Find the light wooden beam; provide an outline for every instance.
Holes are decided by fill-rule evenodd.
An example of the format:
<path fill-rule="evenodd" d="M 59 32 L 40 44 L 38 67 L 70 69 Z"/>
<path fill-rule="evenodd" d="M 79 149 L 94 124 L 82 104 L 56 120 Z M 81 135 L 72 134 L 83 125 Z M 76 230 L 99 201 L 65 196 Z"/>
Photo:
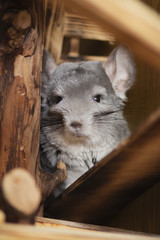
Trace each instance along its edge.
<path fill-rule="evenodd" d="M 125 0 L 121 1 L 117 0 L 85 0 L 81 1 L 77 0 L 71 0 L 67 2 L 72 8 L 75 7 L 79 13 L 90 18 L 101 25 L 101 26 L 106 28 L 109 32 L 114 33 L 118 41 L 127 43 L 134 50 L 136 55 L 138 56 L 146 62 L 149 62 L 153 66 L 160 69 L 160 16 L 153 10 L 147 6 L 143 3 L 137 0 Z"/>
<path fill-rule="evenodd" d="M 64 229 L 64 228 L 71 229 L 79 229 L 97 231 L 105 232 L 109 232 L 116 233 L 114 232 L 121 233 L 126 233 L 135 235 L 135 232 L 131 231 L 129 231 L 122 229 L 114 228 L 103 226 L 94 225 L 82 223 L 74 222 L 70 221 L 66 221 L 54 219 L 47 218 L 41 217 L 36 217 L 36 226 L 45 227 L 57 228 Z"/>
<path fill-rule="evenodd" d="M 96 231 L 89 230 L 83 229 L 74 229 L 68 228 L 70 229 L 63 228 L 65 229 L 53 227 L 55 228 L 47 227 L 32 226 L 26 225 L 27 226 L 22 225 L 8 224 L 1 224 L 0 227 L 0 240 L 32 240 L 58 240 L 56 239 L 65 240 L 69 240 L 67 239 L 74 240 L 123 240 L 153 240 L 160 239 L 155 236 L 142 234 L 141 235 L 137 234 L 115 233 Z"/>

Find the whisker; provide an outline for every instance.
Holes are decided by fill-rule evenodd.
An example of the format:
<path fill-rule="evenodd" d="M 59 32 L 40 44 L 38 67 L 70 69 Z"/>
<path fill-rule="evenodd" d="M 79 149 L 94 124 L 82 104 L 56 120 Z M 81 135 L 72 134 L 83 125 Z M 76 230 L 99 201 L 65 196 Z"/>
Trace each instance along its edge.
<path fill-rule="evenodd" d="M 121 108 L 117 109 L 113 110 L 115 109 L 108 111 L 110 110 L 106 111 L 103 111 L 99 113 L 94 114 L 95 119 L 96 118 L 100 118 L 108 115 L 111 115 L 117 112 L 121 112 L 124 110 Z"/>
<path fill-rule="evenodd" d="M 53 126 L 57 128 L 55 129 L 58 129 L 62 127 L 63 125 L 63 117 L 60 113 L 54 112 L 49 112 L 47 117 L 42 117 L 41 121 L 41 125 L 42 129 L 44 127 Z"/>
<path fill-rule="evenodd" d="M 45 119 L 41 121 L 41 127 L 50 126 L 54 125 L 52 126 L 56 125 L 59 126 L 57 125 L 62 125 L 63 123 L 63 122 L 58 120 L 54 120 L 48 119 L 50 120 L 47 119 Z"/>

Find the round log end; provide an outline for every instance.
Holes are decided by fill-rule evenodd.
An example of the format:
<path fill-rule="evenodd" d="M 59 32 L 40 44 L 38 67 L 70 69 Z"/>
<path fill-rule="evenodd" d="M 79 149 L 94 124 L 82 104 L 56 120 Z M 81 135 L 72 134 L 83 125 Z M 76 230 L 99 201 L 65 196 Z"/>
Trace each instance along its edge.
<path fill-rule="evenodd" d="M 15 28 L 17 29 L 21 29 L 23 30 L 31 26 L 31 16 L 28 11 L 24 10 L 23 10 L 19 12 L 14 18 L 12 23 Z"/>
<path fill-rule="evenodd" d="M 27 215 L 33 214 L 37 209 L 39 207 L 41 195 L 39 190 L 36 185 L 35 181 L 31 174 L 27 171 L 24 169 L 18 168 L 12 170 L 5 175 L 2 182 L 2 189 L 3 195 L 5 199 L 8 203 L 10 205 L 15 209 L 24 214 Z"/>

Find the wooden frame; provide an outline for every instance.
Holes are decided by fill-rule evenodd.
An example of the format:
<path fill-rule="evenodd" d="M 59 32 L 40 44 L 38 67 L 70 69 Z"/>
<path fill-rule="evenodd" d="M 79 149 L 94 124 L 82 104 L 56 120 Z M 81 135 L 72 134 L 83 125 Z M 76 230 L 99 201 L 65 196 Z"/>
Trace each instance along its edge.
<path fill-rule="evenodd" d="M 23 50 L 24 63 L 22 57 L 18 57 L 18 52 L 16 49 L 16 56 L 11 55 L 11 59 L 7 62 L 7 56 L 2 55 L 10 54 L 14 47 L 14 41 L 10 42 L 9 47 L 6 47 L 5 42 L 1 39 L 1 78 L 3 85 L 1 82 L 1 89 L 4 95 L 1 95 L 1 111 L 4 115 L 1 118 L 1 139 L 2 135 L 7 142 L 1 141 L 1 159 L 3 166 L 0 177 L 2 177 L 8 169 L 18 166 L 25 166 L 34 176 L 35 164 L 38 154 L 38 143 L 33 151 L 24 151 L 32 148 L 25 146 L 22 143 L 30 144 L 30 139 L 39 138 L 39 122 L 40 100 L 39 81 L 40 77 L 42 50 L 42 38 L 38 38 L 37 43 L 37 48 L 35 48 L 34 41 L 31 49 L 28 47 L 37 33 L 32 30 L 31 38 L 28 37 L 25 47 Z M 107 0 L 107 7 L 104 0 L 85 0 L 81 1 L 75 0 L 70 0 L 70 4 L 78 9 L 82 14 L 86 14 L 103 26 L 107 28 L 112 32 L 121 40 L 125 39 L 125 41 L 135 49 L 135 54 L 159 70 L 160 48 L 160 30 L 159 26 L 160 20 L 159 16 L 139 1 L 128 0 L 124 6 L 122 1 L 116 0 Z M 113 160 L 104 170 L 114 170 L 113 175 L 117 173 L 115 161 L 117 157 L 119 165 L 123 164 L 123 161 L 126 157 L 129 158 L 128 169 L 131 169 L 134 164 L 134 158 L 133 154 L 137 149 L 137 154 L 141 153 L 139 156 L 141 163 L 148 163 L 143 176 L 139 176 L 138 172 L 135 176 L 132 168 L 131 180 L 141 180 L 141 187 L 140 191 L 159 180 L 159 144 L 160 130 L 159 126 L 160 120 L 160 109 L 147 121 L 145 126 L 137 131 L 137 133 L 128 140 L 120 145 L 111 155 L 104 159 L 97 169 L 94 168 L 86 177 L 85 181 L 79 189 L 84 185 L 90 184 L 90 180 L 96 179 L 97 170 L 102 170 L 108 160 Z M 52 237 L 64 239 L 68 238 L 89 239 L 132 239 L 132 235 L 112 233 L 91 232 L 74 230 L 65 231 L 54 229 L 44 228 L 40 229 L 36 227 L 26 227 L 3 224 L 0 227 L 0 238 L 15 239 L 16 231 L 18 232 L 16 239 L 36 239 L 39 235 L 39 239 L 54 239 Z M 7 124 L 8 115 L 7 111 L 16 110 L 20 108 L 23 113 L 23 109 L 21 103 L 24 96 L 28 96 L 25 111 L 28 117 L 25 119 L 17 117 L 13 127 L 13 131 L 15 131 L 17 125 L 20 132 L 12 132 L 12 125 Z M 77 186 L 80 182 L 76 182 L 63 196 L 67 198 L 62 201 L 63 203 L 76 194 L 76 190 L 72 192 L 68 199 L 66 194 L 71 190 Z M 36 69 L 37 78 L 33 78 L 31 83 L 25 70 L 25 66 L 34 75 Z M 140 236 L 136 235 L 134 239 L 154 239 L 154 236 Z M 27 128 L 29 132 L 29 138 L 23 142 L 23 130 L 27 131 Z M 12 161 L 11 154 L 9 159 L 8 157 L 12 151 L 8 152 L 12 144 L 13 143 L 13 155 L 17 160 Z M 7 34 L 11 40 L 15 40 L 13 32 L 8 31 Z M 37 8 L 33 8 L 34 10 L 38 9 L 40 11 L 38 15 L 40 17 L 43 9 L 37 4 Z M 13 71 L 9 72 L 10 66 L 17 66 L 13 77 Z M 34 95 L 36 92 L 36 98 L 35 102 L 29 101 L 30 97 Z M 12 106 L 9 105 L 5 97 L 8 95 L 11 100 Z M 12 83 L 9 89 L 9 93 L 5 81 L 7 79 L 9 80 L 8 84 Z M 28 21 L 27 29 L 35 21 Z M 149 162 L 150 156 L 154 156 L 154 162 Z M 7 130 L 7 137 L 5 137 L 4 126 Z M 4 72 L 4 62 L 8 68 Z M 14 94 L 16 90 L 18 92 L 16 100 Z M 113 177 L 113 182 L 107 182 L 108 186 L 115 181 Z M 123 189 L 124 194 L 129 187 Z M 140 11 L 141 13 L 140 17 L 136 13 Z M 24 76 L 26 86 L 22 81 Z M 12 139 L 8 136 L 18 136 Z M 26 29 L 25 24 L 20 27 Z M 18 139 L 18 146 L 14 141 Z M 121 186 L 125 186 L 125 179 Z M 30 162 L 25 162 L 26 157 Z M 37 103 L 36 111 L 34 103 Z M 123 180 L 123 174 L 119 173 Z M 137 32 L 137 25 L 140 30 Z M 22 46 L 20 40 L 20 50 Z M 84 181 L 83 176 L 80 181 Z M 126 16 L 129 21 L 126 22 Z M 33 4 L 38 2 L 35 0 Z M 31 57 L 31 61 L 27 60 Z M 132 187 L 136 187 L 133 183 Z M 93 173 L 96 174 L 90 177 Z M 16 84 L 18 80 L 19 85 Z M 123 201 L 119 203 L 123 204 Z"/>

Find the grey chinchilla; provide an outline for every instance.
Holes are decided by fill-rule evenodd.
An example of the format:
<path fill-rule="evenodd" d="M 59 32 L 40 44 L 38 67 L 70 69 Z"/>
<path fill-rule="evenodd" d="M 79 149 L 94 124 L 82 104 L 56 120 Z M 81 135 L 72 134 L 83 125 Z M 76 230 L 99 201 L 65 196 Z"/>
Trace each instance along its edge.
<path fill-rule="evenodd" d="M 41 164 L 44 171 L 52 172 L 56 167 L 57 161 L 61 160 L 66 164 L 68 176 L 66 180 L 55 189 L 53 193 L 55 197 L 65 190 L 70 185 L 97 162 L 109 153 L 125 138 L 130 134 L 126 121 L 123 115 L 124 100 L 126 100 L 126 92 L 133 84 L 135 72 L 133 59 L 131 54 L 127 47 L 121 45 L 113 50 L 105 63 L 98 61 L 87 61 L 75 63 L 63 63 L 58 67 L 49 53 L 44 49 L 42 80 L 42 102 L 41 121 L 40 148 Z"/>

